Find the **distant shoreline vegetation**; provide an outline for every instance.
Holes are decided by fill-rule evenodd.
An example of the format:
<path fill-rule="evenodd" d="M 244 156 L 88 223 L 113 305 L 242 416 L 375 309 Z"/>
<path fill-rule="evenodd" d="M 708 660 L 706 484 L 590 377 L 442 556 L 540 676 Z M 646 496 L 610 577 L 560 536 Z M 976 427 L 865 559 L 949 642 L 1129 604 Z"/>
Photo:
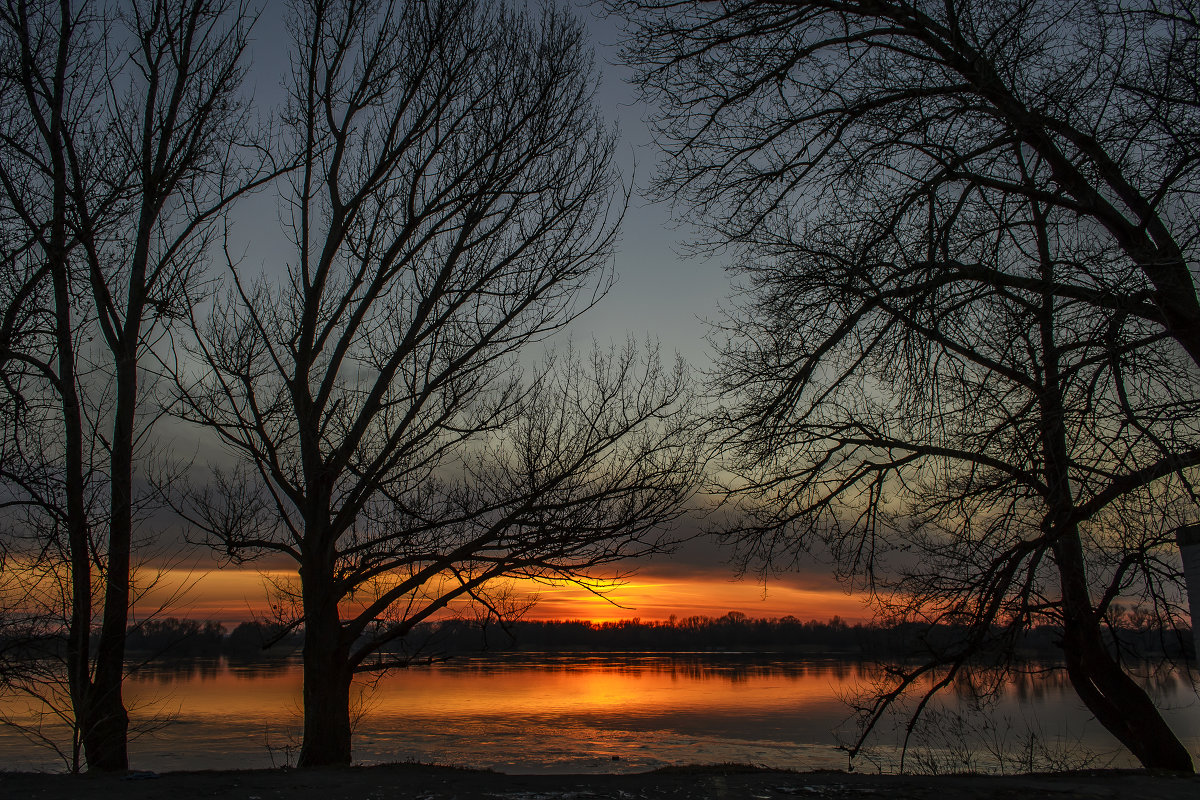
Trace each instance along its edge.
<path fill-rule="evenodd" d="M 733 611 L 721 617 L 692 616 L 645 622 L 638 618 L 608 622 L 577 620 L 520 620 L 501 623 L 452 619 L 419 624 L 381 660 L 391 667 L 441 660 L 455 656 L 525 652 L 611 652 L 768 653 L 798 656 L 833 656 L 874 659 L 913 658 L 945 646 L 967 630 L 951 625 L 849 623 L 836 616 L 826 621 L 802 620 L 794 616 L 759 618 Z M 130 628 L 127 641 L 131 660 L 228 656 L 247 661 L 280 659 L 300 653 L 304 631 L 258 621 L 242 623 L 230 629 L 217 622 L 166 617 L 144 621 Z M 1191 631 L 1137 624 L 1137 615 L 1129 615 L 1127 623 L 1113 628 L 1108 643 L 1125 658 L 1184 657 L 1191 648 Z M 1015 646 L 1017 657 L 1041 661 L 1058 659 L 1061 630 L 1048 625 L 1029 630 Z M 25 643 L 26 656 L 53 657 L 59 646 L 48 640 L 40 644 Z"/>

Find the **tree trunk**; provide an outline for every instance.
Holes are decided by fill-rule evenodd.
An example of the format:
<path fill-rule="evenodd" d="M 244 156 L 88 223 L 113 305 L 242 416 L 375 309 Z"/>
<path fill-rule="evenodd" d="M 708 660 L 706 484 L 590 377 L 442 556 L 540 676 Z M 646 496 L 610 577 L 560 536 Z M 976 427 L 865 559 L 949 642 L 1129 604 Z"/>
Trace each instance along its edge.
<path fill-rule="evenodd" d="M 81 735 L 89 771 L 113 772 L 126 770 L 128 766 L 127 739 L 129 719 L 121 697 L 121 681 L 107 682 L 103 686 L 110 691 L 101 691 L 101 684 L 98 679 L 92 687 L 91 702 Z"/>
<path fill-rule="evenodd" d="M 1055 298 L 1044 294 L 1038 319 L 1043 361 L 1043 386 L 1039 397 L 1041 441 L 1044 456 L 1048 511 L 1042 527 L 1052 544 L 1052 552 L 1059 573 L 1064 633 L 1062 645 L 1070 682 L 1089 710 L 1146 768 L 1193 773 L 1191 757 L 1162 717 L 1152 700 L 1120 666 L 1103 642 L 1098 612 L 1092 600 L 1078 523 L 1074 516 L 1074 503 L 1063 401 L 1064 384 L 1061 377 L 1058 345 L 1055 336 Z M 1034 205 L 1042 274 L 1048 283 L 1052 280 L 1054 264 L 1046 232 L 1048 228 L 1044 209 Z"/>
<path fill-rule="evenodd" d="M 1126 747 L 1145 768 L 1193 773 L 1194 767 L 1190 755 L 1161 715 L 1151 698 L 1118 664 L 1103 639 L 1100 626 L 1086 589 L 1086 575 L 1078 533 L 1059 537 L 1054 548 L 1063 590 L 1064 631 L 1063 650 L 1069 678 L 1078 695 L 1100 723 Z"/>
<path fill-rule="evenodd" d="M 74 22 L 65 6 L 59 19 L 58 48 L 52 91 L 48 98 L 51 122 L 47 141 L 53 177 L 53 208 L 47 257 L 53 290 L 58 368 L 58 391 L 64 429 L 63 471 L 71 587 L 66 655 L 68 688 L 75 728 L 72 738 L 70 770 L 77 773 L 80 768 L 80 731 L 86 728 L 91 699 L 90 642 L 92 611 L 92 568 L 85 486 L 83 418 L 77 383 L 76 356 L 74 349 L 75 322 L 72 310 L 70 260 L 67 228 L 68 206 L 68 168 L 65 161 L 64 128 L 65 81 L 69 65 L 69 48 Z"/>
<path fill-rule="evenodd" d="M 134 426 L 137 395 L 136 354 L 127 354 L 117 361 L 117 394 L 110 466 L 110 524 L 106 570 L 106 586 L 102 627 L 96 651 L 96 662 L 93 686 L 92 715 L 84 732 L 84 745 L 90 771 L 122 771 L 128 769 L 127 745 L 129 718 L 123 703 L 122 688 L 130 594 L 132 520 L 132 483 Z"/>
<path fill-rule="evenodd" d="M 324 581 L 306 569 L 304 592 L 305 611 L 304 676 L 303 686 L 304 732 L 298 767 L 345 765 L 351 762 L 351 737 L 349 699 L 352 672 L 348 665 L 349 643 L 345 642 L 336 602 Z"/>
<path fill-rule="evenodd" d="M 71 585 L 67 649 L 67 679 L 76 731 L 87 730 L 91 703 L 90 644 L 92 605 L 91 559 L 84 480 L 82 418 L 76 383 L 69 294 L 67 287 L 66 270 L 64 263 L 61 270 L 54 270 L 54 283 L 58 316 L 58 329 L 60 394 L 64 426 L 64 472 Z M 79 733 L 72 736 L 71 772 L 80 770 Z"/>

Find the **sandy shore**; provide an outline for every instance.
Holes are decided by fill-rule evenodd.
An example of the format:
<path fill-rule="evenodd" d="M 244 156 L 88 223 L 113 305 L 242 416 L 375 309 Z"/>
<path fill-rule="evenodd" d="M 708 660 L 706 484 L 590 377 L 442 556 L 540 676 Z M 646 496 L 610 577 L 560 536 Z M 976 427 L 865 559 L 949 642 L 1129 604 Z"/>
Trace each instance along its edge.
<path fill-rule="evenodd" d="M 787 798 L 924 798 L 930 800 L 1025 800 L 1029 798 L 1137 798 L 1169 800 L 1195 800 L 1200 797 L 1200 778 L 1118 771 L 1022 776 L 908 776 L 754 771 L 715 767 L 616 775 L 511 775 L 419 765 L 395 765 L 330 769 L 136 773 L 125 775 L 79 776 L 0 772 L 0 798 L 7 800 L 191 800 L 195 798 L 228 798 L 235 800 L 578 800 L 783 800 Z"/>

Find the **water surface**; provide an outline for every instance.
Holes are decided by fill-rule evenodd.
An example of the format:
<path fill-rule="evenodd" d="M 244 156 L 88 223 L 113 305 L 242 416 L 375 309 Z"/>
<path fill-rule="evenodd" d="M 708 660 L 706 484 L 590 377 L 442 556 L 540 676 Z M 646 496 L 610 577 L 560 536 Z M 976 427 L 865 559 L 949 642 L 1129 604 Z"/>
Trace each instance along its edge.
<path fill-rule="evenodd" d="M 580 772 L 639 771 L 669 764 L 739 762 L 805 770 L 847 767 L 847 755 L 838 743 L 851 741 L 856 728 L 848 702 L 880 676 L 872 666 L 850 661 L 781 659 L 736 655 L 584 655 L 475 658 L 393 672 L 356 688 L 354 753 L 358 763 L 417 761 L 491 768 L 504 772 Z M 126 696 L 137 728 L 153 729 L 131 742 L 132 766 L 148 770 L 247 768 L 294 763 L 299 744 L 301 671 L 297 663 L 242 665 L 223 659 L 159 665 L 141 670 L 127 682 Z M 907 768 L 1006 770 L 1130 764 L 1111 738 L 1093 722 L 1056 671 L 1010 683 L 998 701 L 982 713 L 972 705 L 964 686 L 940 705 L 921 736 L 910 742 Z M 1200 762 L 1200 706 L 1189 683 L 1177 679 L 1154 682 L 1154 690 L 1177 732 Z M 25 742 L 11 729 L 0 732 L 0 769 L 62 769 L 52 752 Z M 857 769 L 896 769 L 900 739 L 892 720 L 885 723 L 873 747 L 856 761 Z M 22 710 L 10 705 L 8 713 L 20 720 Z"/>

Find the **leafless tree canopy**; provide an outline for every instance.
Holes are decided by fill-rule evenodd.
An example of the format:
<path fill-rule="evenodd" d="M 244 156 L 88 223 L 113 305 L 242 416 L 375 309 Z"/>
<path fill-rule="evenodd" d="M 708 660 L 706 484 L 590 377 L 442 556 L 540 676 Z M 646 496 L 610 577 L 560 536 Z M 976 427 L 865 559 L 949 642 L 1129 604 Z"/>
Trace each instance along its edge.
<path fill-rule="evenodd" d="M 629 56 L 649 93 L 664 104 L 659 133 L 671 157 L 659 189 L 684 199 L 684 214 L 704 226 L 706 246 L 733 248 L 744 292 L 725 329 L 715 388 L 725 397 L 728 466 L 737 476 L 732 497 L 747 521 L 737 533 L 749 562 L 782 565 L 819 540 L 831 548 L 845 577 L 876 592 L 883 613 L 960 626 L 967 634 L 918 670 L 903 670 L 864 713 L 868 732 L 886 705 L 932 672 L 938 688 L 982 653 L 1008 653 L 1021 628 L 1049 621 L 1063 627 L 1064 659 L 1073 684 L 1095 715 L 1146 764 L 1192 770 L 1188 754 L 1109 652 L 1101 632 L 1117 601 L 1135 598 L 1170 630 L 1179 611 L 1179 570 L 1170 531 L 1195 516 L 1192 482 L 1200 443 L 1195 391 L 1200 309 L 1192 277 L 1197 245 L 1197 17 L 1193 3 L 1123 5 L 1049 1 L 1030 3 L 811 2 L 612 3 L 631 20 Z"/>
<path fill-rule="evenodd" d="M 611 252 L 623 194 L 610 160 L 615 141 L 592 105 L 592 65 L 580 25 L 554 9 L 532 18 L 491 4 L 467 1 L 339 3 L 311 0 L 294 5 L 292 81 L 285 120 L 291 175 L 281 198 L 291 249 L 275 275 L 257 276 L 231 262 L 228 291 L 195 326 L 198 336 L 190 360 L 179 364 L 182 417 L 209 427 L 240 457 L 241 466 L 192 499 L 189 516 L 234 559 L 275 551 L 298 565 L 297 614 L 305 629 L 305 729 L 301 765 L 350 760 L 349 685 L 355 670 L 374 668 L 379 648 L 459 598 L 489 604 L 488 583 L 499 576 L 576 580 L 595 566 L 660 546 L 661 526 L 677 516 L 697 473 L 696 439 L 686 416 L 688 381 L 682 366 L 661 365 L 656 352 L 630 346 L 581 356 L 568 352 L 534 367 L 527 352 L 602 297 L 611 281 Z"/>
<path fill-rule="evenodd" d="M 1140 285 L 1126 285 L 1108 274 L 1089 272 L 1054 285 L 1055 292 L 1147 318 L 1167 328 L 1196 361 L 1196 292 L 1187 267 L 1194 262 L 1198 228 L 1194 196 L 1197 188 L 1200 34 L 1196 9 L 1191 2 L 1112 4 L 1057 0 L 1033 3 L 818 2 L 612 3 L 636 17 L 629 48 L 644 84 L 665 107 L 659 130 L 674 165 L 661 184 L 666 193 L 681 192 L 691 210 L 717 233 L 716 243 L 770 241 L 777 226 L 799 224 L 833 192 L 858 198 L 857 208 L 881 232 L 923 215 L 931 200 L 977 193 L 1027 195 L 1076 215 L 1082 235 L 1090 235 L 1124 255 L 1123 269 L 1141 272 Z M 1022 286 L 1020 275 L 972 270 L 981 265 L 945 263 L 963 278 Z M 1011 159 L 1014 145 L 1040 159 L 1038 181 L 1022 180 Z"/>

